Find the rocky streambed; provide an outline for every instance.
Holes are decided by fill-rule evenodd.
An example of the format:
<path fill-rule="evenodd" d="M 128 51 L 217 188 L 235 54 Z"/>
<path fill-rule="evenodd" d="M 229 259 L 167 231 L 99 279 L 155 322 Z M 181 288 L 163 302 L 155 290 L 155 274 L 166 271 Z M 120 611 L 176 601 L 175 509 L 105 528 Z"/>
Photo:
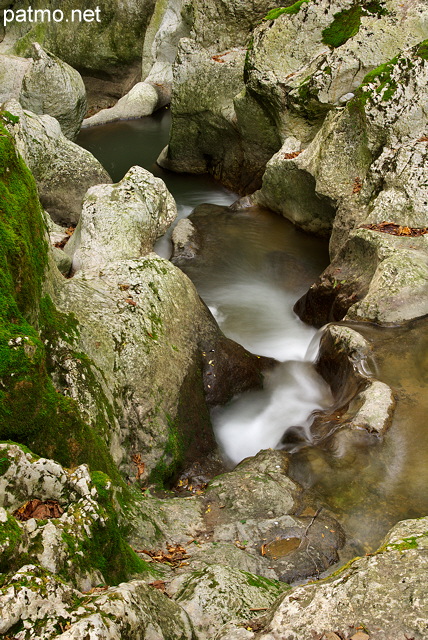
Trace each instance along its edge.
<path fill-rule="evenodd" d="M 427 3 L 313 0 L 280 5 L 171 0 L 165 3 L 110 2 L 102 25 L 85 25 L 72 41 L 65 25 L 10 25 L 1 41 L 0 222 L 0 635 L 8 639 L 273 638 L 292 640 L 422 640 L 427 636 L 426 549 L 427 537 L 425 399 L 426 394 L 427 230 Z M 242 197 L 238 202 L 225 189 L 174 227 L 172 262 L 153 251 L 177 216 L 177 203 L 158 173 L 130 163 L 120 176 L 112 176 L 92 154 L 73 142 L 84 118 L 87 97 L 91 107 L 107 107 L 85 120 L 85 125 L 145 115 L 171 101 L 172 125 L 168 143 L 156 162 L 168 172 L 210 174 Z M 311 361 L 299 347 L 316 332 L 292 316 L 293 303 L 300 318 L 316 328 L 327 323 Z M 202 200 L 198 197 L 178 205 L 181 217 Z M 329 259 L 315 237 L 329 237 Z M 295 247 L 305 243 L 310 259 L 300 257 Z M 213 428 L 226 456 L 220 456 Z"/>

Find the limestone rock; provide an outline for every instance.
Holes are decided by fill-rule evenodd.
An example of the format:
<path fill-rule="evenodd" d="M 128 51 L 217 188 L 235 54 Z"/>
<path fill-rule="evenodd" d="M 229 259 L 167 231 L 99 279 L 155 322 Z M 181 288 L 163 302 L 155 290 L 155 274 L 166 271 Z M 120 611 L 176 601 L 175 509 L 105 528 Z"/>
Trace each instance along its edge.
<path fill-rule="evenodd" d="M 354 449 L 364 442 L 365 446 L 374 445 L 391 425 L 395 404 L 394 395 L 390 387 L 376 379 L 372 372 L 373 364 L 371 347 L 361 334 L 350 327 L 331 325 L 325 330 L 321 339 L 319 353 L 316 364 L 316 368 L 329 384 L 334 395 L 335 405 L 331 415 L 316 416 L 311 428 L 316 437 L 324 440 L 324 446 L 333 451 L 336 458 L 342 458 L 342 463 L 346 463 L 347 456 L 352 456 Z M 340 414 L 340 423 L 336 420 Z"/>
<path fill-rule="evenodd" d="M 202 570 L 176 578 L 168 586 L 168 593 L 188 614 L 195 629 L 197 638 L 215 637 L 216 632 L 226 623 L 232 619 L 244 621 L 254 617 L 254 610 L 268 608 L 287 589 L 287 585 L 232 568 L 214 564 L 209 566 L 205 566 Z"/>
<path fill-rule="evenodd" d="M 213 160 L 206 163 L 208 171 L 241 193 L 249 193 L 260 186 L 262 174 L 268 160 L 290 136 L 295 136 L 305 148 L 315 137 L 328 113 L 347 103 L 367 74 L 397 55 L 401 49 L 413 46 L 427 37 L 427 8 L 423 0 L 418 0 L 410 8 L 395 0 L 389 1 L 387 11 L 380 5 L 364 2 L 357 6 L 350 0 L 317 0 L 310 2 L 302 2 L 271 12 L 272 20 L 267 19 L 255 29 L 246 57 L 242 74 L 244 86 L 236 81 L 234 95 L 229 95 L 223 109 L 223 117 L 220 121 L 211 110 L 202 121 L 198 114 L 198 89 L 189 82 L 188 57 L 180 50 L 175 65 L 172 107 L 173 123 L 168 158 L 171 168 L 178 170 L 190 147 L 186 160 L 188 171 L 198 172 L 202 163 L 201 154 L 206 153 Z M 219 38 L 213 51 L 209 38 L 204 40 L 204 31 L 209 32 L 215 23 L 206 19 L 207 9 L 204 4 L 204 27 L 191 36 L 206 48 L 206 56 L 212 54 L 221 61 L 226 44 Z M 204 85 L 210 85 L 208 68 L 203 58 L 192 57 L 192 75 L 204 78 Z M 185 96 L 188 107 L 185 122 L 179 103 Z M 280 211 L 284 199 L 278 194 L 273 199 Z M 200 142 L 191 142 L 197 130 Z M 293 182 L 292 177 L 283 193 L 287 193 Z M 227 153 L 222 137 L 228 140 Z M 268 194 L 270 186 L 266 186 L 264 193 Z M 205 140 L 211 140 L 210 150 Z M 196 3 L 196 21 L 199 8 Z M 310 183 L 307 190 L 314 190 Z M 211 97 L 215 103 L 215 91 Z M 239 160 L 233 164 L 233 156 Z"/>
<path fill-rule="evenodd" d="M 412 229 L 427 227 L 428 205 L 423 195 L 427 178 L 426 157 L 426 116 L 420 106 L 426 102 L 428 64 L 423 55 L 423 47 L 416 46 L 369 74 L 345 109 L 328 118 L 312 144 L 296 159 L 288 160 L 302 180 L 316 180 L 315 193 L 322 197 L 328 196 L 338 209 L 334 222 L 330 246 L 333 259 L 332 263 L 297 305 L 296 309 L 301 317 L 319 324 L 343 318 L 374 321 L 382 324 L 400 323 L 426 314 L 427 270 L 426 235 L 412 237 Z M 382 224 L 386 222 L 394 223 L 403 230 L 397 235 L 382 232 Z"/>
<path fill-rule="evenodd" d="M 56 247 L 52 247 L 52 251 L 54 259 L 59 271 L 65 276 L 69 275 L 72 265 L 72 260 L 63 250 Z"/>
<path fill-rule="evenodd" d="M 48 640 L 54 637 L 66 640 L 85 638 L 89 640 L 119 640 L 125 638 L 131 640 L 156 638 L 167 640 L 191 639 L 193 635 L 188 617 L 180 607 L 154 588 L 141 581 L 133 581 L 109 588 L 95 589 L 90 593 L 83 594 L 60 581 L 56 576 L 30 564 L 23 567 L 4 584 L 0 591 L 0 599 L 2 610 L 0 633 L 6 633 L 15 625 L 21 621 L 23 629 L 15 636 L 21 640 L 30 640 L 37 628 L 37 637 L 43 640 Z"/>
<path fill-rule="evenodd" d="M 19 118 L 19 123 L 7 125 L 15 140 L 17 148 L 33 174 L 37 184 L 40 199 L 44 207 L 55 221 L 67 224 L 75 223 L 79 220 L 84 195 L 89 187 L 95 184 L 110 182 L 110 178 L 99 162 L 90 153 L 66 138 L 62 133 L 58 122 L 49 115 L 39 116 L 23 109 L 14 99 L 2 105 L 6 110 Z"/>
<path fill-rule="evenodd" d="M 427 568 L 427 517 L 417 520 L 400 522 L 391 530 L 378 552 L 368 557 L 356 559 L 325 581 L 295 588 L 285 596 L 280 605 L 274 609 L 263 629 L 256 637 L 265 640 L 283 639 L 285 628 L 288 640 L 312 640 L 314 634 L 327 634 L 332 631 L 349 636 L 349 632 L 361 626 L 378 640 L 388 640 L 392 637 L 411 637 L 417 640 L 426 638 L 428 613 L 425 592 L 425 576 Z M 237 640 L 243 636 L 236 627 L 216 636 L 222 640 Z M 248 634 L 247 638 L 255 638 L 254 634 Z"/>
<path fill-rule="evenodd" d="M 207 171 L 235 190 L 237 186 L 237 176 L 241 176 L 241 182 L 252 183 L 255 169 L 250 166 L 255 158 L 250 152 L 246 155 L 245 149 L 247 142 L 239 130 L 236 109 L 246 110 L 246 105 L 241 104 L 246 98 L 240 93 L 244 88 L 243 73 L 245 50 L 235 48 L 212 55 L 189 39 L 182 38 L 174 67 L 174 88 L 171 105 L 173 122 L 169 145 L 157 161 L 161 166 L 180 172 L 203 173 Z M 257 109 L 251 110 L 252 124 L 259 134 L 258 145 L 261 150 L 269 148 L 265 161 L 272 155 L 272 137 L 266 136 L 263 123 L 256 123 Z M 239 95 L 239 107 L 234 104 L 235 97 Z"/>
<path fill-rule="evenodd" d="M 2 51 L 25 55 L 31 42 L 37 42 L 76 69 L 84 70 L 89 75 L 98 75 L 102 72 L 111 76 L 132 73 L 132 68 L 141 58 L 141 45 L 147 25 L 154 7 L 154 0 L 124 0 L 119 6 L 115 0 L 105 0 L 101 5 L 95 0 L 88 0 L 84 7 L 77 7 L 73 0 L 55 0 L 47 7 L 52 11 L 63 10 L 64 20 L 59 22 L 45 20 L 43 25 L 28 22 L 20 23 L 14 21 L 7 25 L 5 37 L 2 46 Z M 29 5 L 35 10 L 46 10 L 46 4 L 41 0 L 26 1 L 18 5 L 26 9 Z M 80 9 L 81 14 L 74 14 L 74 20 L 71 11 Z M 84 11 L 90 12 L 84 17 Z"/>
<path fill-rule="evenodd" d="M 288 6 L 294 4 L 292 0 L 287 0 L 283 3 L 260 0 L 256 3 L 250 3 L 246 0 L 234 0 L 226 4 L 218 0 L 192 0 L 192 37 L 205 48 L 215 53 L 231 47 L 247 45 L 252 31 L 271 9 L 278 6 Z"/>
<path fill-rule="evenodd" d="M 31 561 L 44 569 L 60 576 L 71 584 L 87 590 L 117 574 L 122 577 L 128 577 L 124 564 L 132 556 L 132 552 L 121 537 L 114 514 L 100 503 L 101 496 L 107 496 L 112 488 L 112 482 L 103 474 L 99 486 L 95 485 L 86 466 L 82 465 L 71 472 L 52 460 L 37 457 L 15 445 L 0 445 L 2 463 L 0 481 L 0 506 L 7 509 L 7 526 L 1 525 L 3 531 L 2 540 L 7 542 L 1 564 L 4 573 L 18 568 L 24 563 Z M 29 513 L 21 523 L 17 509 L 25 511 L 27 504 L 35 498 L 45 504 L 56 503 L 56 517 L 48 518 L 45 506 L 46 518 Z M 121 549 L 114 549 L 114 557 L 112 553 L 110 536 L 121 544 Z M 141 561 L 140 572 L 147 572 L 146 566 Z M 134 556 L 134 566 L 138 567 L 138 560 Z M 100 566 L 108 559 L 109 566 Z"/>
<path fill-rule="evenodd" d="M 131 259 L 151 252 L 157 238 L 164 234 L 177 215 L 175 201 L 167 189 L 163 181 L 141 167 L 136 166 L 131 168 L 122 180 L 114 185 L 100 185 L 90 188 L 85 197 L 79 225 L 74 235 L 72 244 L 68 243 L 67 252 L 74 251 L 73 262 L 73 270 L 100 268 L 109 262 Z"/>
<path fill-rule="evenodd" d="M 78 134 L 86 109 L 86 93 L 83 81 L 79 73 L 74 69 L 52 54 L 46 51 L 38 44 L 34 42 L 27 58 L 19 58 L 15 56 L 0 55 L 0 74 L 3 79 L 0 97 L 0 103 L 12 99 L 17 99 L 23 107 L 39 115 L 47 114 L 57 119 L 65 136 L 73 140 Z"/>
<path fill-rule="evenodd" d="M 161 2 L 156 2 L 150 22 L 146 31 L 143 46 L 142 69 L 142 79 L 155 85 L 159 95 L 159 107 L 169 103 L 171 99 L 173 76 L 173 64 L 176 57 L 180 39 L 189 36 L 192 19 L 192 4 L 184 0 L 168 0 Z"/>
<path fill-rule="evenodd" d="M 83 124 L 85 127 L 103 124 L 120 120 L 134 119 L 149 115 L 157 108 L 159 100 L 157 90 L 150 82 L 139 82 L 112 107 L 107 109 L 103 109 L 92 116 L 84 120 Z"/>
<path fill-rule="evenodd" d="M 310 510 L 310 515 L 306 515 L 301 487 L 287 477 L 288 460 L 287 453 L 280 451 L 266 450 L 240 463 L 232 472 L 216 477 L 209 485 L 205 495 L 207 510 L 205 517 L 211 524 L 214 542 L 225 543 L 232 541 L 247 553 L 257 560 L 257 570 L 262 576 L 271 577 L 273 571 L 276 578 L 282 581 L 290 582 L 319 573 L 338 560 L 337 551 L 343 545 L 344 539 L 340 525 L 326 512 Z"/>
<path fill-rule="evenodd" d="M 32 66 L 24 76 L 20 100 L 22 107 L 40 115 L 47 114 L 57 119 L 66 138 L 74 139 L 77 135 L 86 111 L 86 90 L 80 74 L 70 66 L 52 54 L 45 51 L 38 43 L 34 43 L 30 52 L 33 62 Z"/>
<path fill-rule="evenodd" d="M 54 299 L 63 312 L 73 313 L 80 326 L 80 334 L 75 350 L 85 353 L 92 364 L 89 368 L 81 358 L 73 356 L 66 344 L 51 345 L 58 367 L 61 371 L 66 395 L 72 395 L 88 420 L 96 422 L 101 411 L 108 426 L 105 435 L 114 459 L 129 480 L 150 479 L 156 483 L 172 478 L 182 465 L 206 454 L 215 447 L 205 396 L 205 373 L 210 367 L 206 356 L 213 348 L 218 354 L 219 368 L 236 371 L 232 384 L 220 381 L 215 397 L 225 402 L 232 394 L 261 382 L 260 368 L 255 365 L 257 358 L 224 337 L 187 276 L 169 262 L 150 252 L 155 238 L 164 231 L 176 214 L 175 203 L 163 183 L 141 168 L 134 167 L 119 184 L 98 186 L 87 193 L 80 225 L 66 246 L 67 253 L 74 256 L 75 276 L 69 280 L 55 283 Z M 137 473 L 134 458 L 144 462 L 144 475 Z M 102 401 L 94 399 L 95 388 L 102 394 Z"/>

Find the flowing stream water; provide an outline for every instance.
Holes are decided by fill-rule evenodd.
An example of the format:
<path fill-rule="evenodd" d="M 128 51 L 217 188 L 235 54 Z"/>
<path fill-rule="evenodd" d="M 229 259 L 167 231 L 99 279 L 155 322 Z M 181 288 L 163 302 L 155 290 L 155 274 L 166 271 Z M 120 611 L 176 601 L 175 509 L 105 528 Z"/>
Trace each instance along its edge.
<path fill-rule="evenodd" d="M 344 525 L 356 553 L 372 551 L 391 525 L 400 519 L 428 514 L 428 393 L 428 321 L 422 320 L 405 329 L 382 329 L 367 325 L 357 327 L 376 347 L 376 375 L 393 388 L 397 401 L 394 423 L 383 441 L 371 446 L 363 441 L 351 457 L 341 458 L 321 443 L 314 445 L 310 427 L 312 411 L 329 407 L 331 400 L 329 389 L 312 367 L 320 338 L 313 329 L 303 324 L 292 311 L 293 304 L 328 264 L 327 243 L 302 233 L 285 220 L 265 210 L 254 208 L 232 211 L 227 208 L 237 197 L 208 177 L 166 172 L 156 165 L 156 158 L 168 141 L 171 114 L 165 110 L 151 117 L 83 130 L 77 141 L 100 160 L 115 181 L 120 180 L 132 165 L 139 164 L 164 180 L 176 200 L 180 218 L 187 216 L 196 207 L 195 222 L 203 238 L 201 254 L 185 270 L 212 311 L 225 334 L 255 353 L 276 358 L 281 363 L 267 376 L 264 390 L 244 394 L 212 414 L 217 439 L 227 459 L 234 463 L 265 448 L 279 446 L 286 431 L 299 426 L 305 443 L 292 450 L 292 475 L 304 485 L 315 489 Z M 166 259 L 171 254 L 168 234 L 154 248 Z"/>

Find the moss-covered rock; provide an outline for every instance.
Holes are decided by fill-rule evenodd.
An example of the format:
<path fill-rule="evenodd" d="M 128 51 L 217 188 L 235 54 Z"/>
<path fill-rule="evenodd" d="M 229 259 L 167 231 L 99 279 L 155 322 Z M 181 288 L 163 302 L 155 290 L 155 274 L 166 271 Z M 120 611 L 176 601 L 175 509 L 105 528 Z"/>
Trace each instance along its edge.
<path fill-rule="evenodd" d="M 114 488 L 110 479 L 99 471 L 90 476 L 87 466 L 79 466 L 71 472 L 52 460 L 37 457 L 22 450 L 17 444 L 0 444 L 0 456 L 9 463 L 7 468 L 0 477 L 0 504 L 4 516 L 1 525 L 3 550 L 1 571 L 6 574 L 15 571 L 24 564 L 31 562 L 62 577 L 67 582 L 87 591 L 99 583 L 115 584 L 137 574 L 144 575 L 151 572 L 148 565 L 135 554 L 127 544 L 119 524 L 115 506 L 118 495 L 124 495 L 118 487 Z M 24 522 L 18 522 L 19 516 L 16 511 L 35 498 L 42 501 L 55 501 L 61 514 L 51 519 L 42 519 L 29 516 Z"/>
<path fill-rule="evenodd" d="M 367 75 L 380 65 L 385 65 L 404 48 L 413 46 L 426 39 L 427 10 L 425 2 L 416 2 L 409 10 L 397 0 L 386 3 L 327 0 L 317 0 L 274 9 L 253 32 L 245 60 L 243 78 L 245 87 L 236 82 L 235 96 L 229 96 L 222 108 L 221 119 L 210 112 L 201 119 L 197 100 L 201 89 L 188 82 L 187 57 L 179 55 L 176 61 L 172 107 L 173 123 L 167 159 L 173 169 L 180 170 L 180 162 L 189 171 L 201 171 L 203 167 L 225 183 L 246 194 L 258 187 L 268 159 L 292 136 L 298 139 L 303 150 L 314 139 L 329 112 L 347 103 Z M 207 76 L 206 58 L 214 52 L 209 48 L 206 55 L 192 58 L 192 76 Z M 285 188 L 283 196 L 272 197 L 278 204 L 267 204 L 280 211 L 279 201 L 288 201 Z M 175 95 L 187 103 L 187 110 L 181 113 L 179 101 L 175 102 Z M 222 52 L 214 54 L 214 60 L 224 60 Z M 265 190 L 268 198 L 272 185 L 268 184 Z M 313 191 L 313 185 L 308 184 L 308 191 Z M 218 149 L 218 157 L 210 158 Z M 213 90 L 213 103 L 217 97 Z M 227 138 L 227 149 L 223 138 Z"/>
<path fill-rule="evenodd" d="M 189 614 L 196 632 L 196 637 L 201 639 L 215 636 L 224 624 L 228 623 L 232 619 L 237 622 L 251 619 L 254 615 L 254 611 L 268 609 L 280 595 L 288 589 L 288 585 L 233 568 L 214 564 L 203 568 L 198 571 L 178 577 L 168 585 L 168 594 Z"/>
<path fill-rule="evenodd" d="M 77 7 L 72 0 L 50 2 L 49 6 L 38 0 L 30 2 L 26 0 L 19 0 L 13 3 L 14 10 L 27 10 L 30 5 L 33 10 L 61 10 L 64 14 L 64 21 L 44 20 L 36 23 L 28 20 L 20 23 L 15 21 L 9 24 L 2 46 L 3 50 L 8 49 L 19 55 L 25 55 L 31 42 L 37 42 L 75 68 L 91 73 L 102 72 L 113 74 L 124 68 L 129 68 L 133 63 L 141 58 L 142 42 L 147 24 L 153 10 L 154 2 L 142 0 L 127 0 L 119 5 L 113 0 L 109 0 L 100 6 L 95 0 L 90 0 L 85 7 Z M 73 21 L 71 12 L 76 9 L 92 11 L 92 19 L 79 19 L 79 14 L 75 14 Z M 95 12 L 98 6 L 100 10 L 97 17 Z"/>
<path fill-rule="evenodd" d="M 192 640 L 193 632 L 187 615 L 179 606 L 167 598 L 159 591 L 141 581 L 136 580 L 106 589 L 105 587 L 96 588 L 89 593 L 83 593 L 67 585 L 57 576 L 32 564 L 27 564 L 7 580 L 0 590 L 0 600 L 2 607 L 2 617 L 0 625 L 0 633 L 4 634 L 17 633 L 22 640 L 30 640 L 35 634 L 42 640 L 50 640 L 51 638 L 78 639 L 84 637 L 90 640 L 135 640 L 143 638 L 157 637 L 163 640 Z"/>

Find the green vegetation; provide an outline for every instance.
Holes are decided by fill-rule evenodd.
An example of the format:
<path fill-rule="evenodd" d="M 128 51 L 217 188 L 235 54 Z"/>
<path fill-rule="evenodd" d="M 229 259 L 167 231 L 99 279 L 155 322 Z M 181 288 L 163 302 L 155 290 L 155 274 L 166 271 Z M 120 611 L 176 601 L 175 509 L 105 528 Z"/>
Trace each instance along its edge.
<path fill-rule="evenodd" d="M 366 86 L 373 83 L 378 84 L 375 90 L 378 95 L 382 92 L 382 100 L 385 101 L 389 100 L 394 94 L 397 88 L 397 83 L 391 78 L 391 74 L 398 61 L 398 55 L 391 60 L 368 73 L 364 78 L 358 90 L 359 95 L 361 98 L 364 105 L 370 97 L 370 91 L 365 90 Z"/>
<path fill-rule="evenodd" d="M 358 33 L 361 23 L 361 17 L 365 15 L 384 15 L 387 13 L 381 2 L 374 2 L 362 3 L 358 2 L 348 9 L 342 11 L 335 14 L 333 22 L 322 32 L 322 42 L 334 48 L 341 46 L 348 40 Z"/>
<path fill-rule="evenodd" d="M 281 15 L 285 14 L 292 15 L 297 14 L 300 10 L 303 4 L 307 3 L 311 0 L 299 0 L 292 5 L 287 7 L 281 7 L 272 9 L 268 13 L 264 18 L 264 20 L 274 20 Z"/>
<path fill-rule="evenodd" d="M 419 44 L 417 49 L 416 51 L 416 55 L 424 59 L 424 60 L 428 60 L 428 39 Z"/>
<path fill-rule="evenodd" d="M 168 488 L 175 479 L 182 467 L 185 453 L 184 439 L 180 434 L 175 420 L 168 414 L 166 415 L 168 426 L 168 438 L 163 453 L 156 466 L 152 471 L 149 478 L 149 482 L 154 484 L 161 488 Z"/>
<path fill-rule="evenodd" d="M 14 517 L 8 515 L 7 521 L 5 523 L 1 523 L 0 530 L 0 545 L 2 549 L 0 556 L 0 573 L 3 573 L 8 570 L 8 564 L 10 560 L 21 541 L 22 535 L 22 530 Z"/>
<path fill-rule="evenodd" d="M 33 178 L 15 149 L 13 141 L 6 129 L 0 123 L 0 432 L 0 439 L 17 441 L 27 445 L 39 454 L 54 458 L 65 466 L 74 466 L 87 461 L 95 469 L 106 471 L 116 482 L 121 482 L 118 472 L 111 458 L 104 439 L 111 417 L 100 410 L 95 430 L 90 427 L 80 414 L 75 400 L 65 396 L 55 388 L 50 377 L 53 366 L 52 350 L 56 348 L 60 338 L 71 344 L 78 335 L 78 326 L 74 316 L 59 313 L 48 296 L 42 296 L 42 288 L 47 261 L 47 249 L 43 216 Z M 89 374 L 90 366 L 80 359 L 77 364 Z M 102 404 L 103 396 L 97 387 L 94 395 Z M 71 350 L 67 356 L 74 356 Z"/>

